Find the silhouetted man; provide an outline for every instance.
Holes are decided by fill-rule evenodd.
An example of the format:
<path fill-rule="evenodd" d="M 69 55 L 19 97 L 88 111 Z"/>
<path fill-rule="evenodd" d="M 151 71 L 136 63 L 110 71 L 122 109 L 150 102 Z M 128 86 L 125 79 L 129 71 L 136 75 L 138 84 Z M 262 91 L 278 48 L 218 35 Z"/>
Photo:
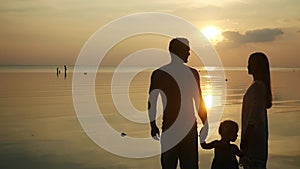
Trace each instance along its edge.
<path fill-rule="evenodd" d="M 197 125 L 194 107 L 196 107 L 199 116 L 203 124 L 207 121 L 207 114 L 200 87 L 200 80 L 198 71 L 186 65 L 190 53 L 190 49 L 188 40 L 184 38 L 175 38 L 170 41 L 169 48 L 171 59 L 171 63 L 161 67 L 153 72 L 151 76 L 151 80 L 149 92 L 148 107 L 151 129 L 151 135 L 153 138 L 158 140 L 160 136 L 160 132 L 156 124 L 156 109 L 157 99 L 160 94 L 164 110 L 163 111 L 162 134 L 160 139 L 161 143 L 161 164 L 163 169 L 176 169 L 179 160 L 181 169 L 198 169 L 198 140 Z"/>
<path fill-rule="evenodd" d="M 68 66 L 64 65 L 64 78 L 68 77 L 67 76 L 67 67 Z"/>

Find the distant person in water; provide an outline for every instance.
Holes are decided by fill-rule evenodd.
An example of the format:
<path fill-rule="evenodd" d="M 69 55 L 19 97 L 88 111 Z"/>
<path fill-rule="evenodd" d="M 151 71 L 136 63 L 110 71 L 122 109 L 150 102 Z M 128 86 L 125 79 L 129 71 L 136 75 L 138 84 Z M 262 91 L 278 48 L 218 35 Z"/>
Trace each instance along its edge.
<path fill-rule="evenodd" d="M 179 160 L 181 169 L 198 169 L 198 141 L 197 124 L 195 115 L 194 104 L 195 103 L 198 114 L 204 125 L 207 119 L 207 114 L 200 87 L 200 78 L 197 70 L 186 65 L 190 53 L 190 49 L 188 40 L 184 38 L 175 38 L 170 41 L 169 50 L 171 57 L 171 61 L 170 63 L 159 68 L 152 73 L 149 91 L 148 108 L 151 130 L 151 135 L 155 140 L 160 138 L 161 144 L 161 164 L 163 169 L 176 169 Z M 157 101 L 159 94 L 162 98 L 162 103 L 164 108 L 163 112 L 162 133 L 161 138 L 159 129 L 156 124 L 156 119 Z"/>
<path fill-rule="evenodd" d="M 242 154 L 237 145 L 229 143 L 231 142 L 235 142 L 237 138 L 238 128 L 238 124 L 235 122 L 230 120 L 226 120 L 221 123 L 219 129 L 219 133 L 221 136 L 221 140 L 216 140 L 209 143 L 206 143 L 205 141 L 201 143 L 201 147 L 204 149 L 214 149 L 214 158 L 211 167 L 211 169 L 238 169 L 238 162 L 236 156 L 242 157 Z"/>
<path fill-rule="evenodd" d="M 59 67 L 56 68 L 57 74 L 57 78 L 59 76 L 60 72 L 60 71 Z"/>
<path fill-rule="evenodd" d="M 68 66 L 64 65 L 64 76 L 66 79 L 67 75 L 67 67 Z"/>
<path fill-rule="evenodd" d="M 250 55 L 248 62 L 248 74 L 252 75 L 254 80 L 250 87 L 247 90 L 243 98 L 242 111 L 242 123 L 241 146 L 241 151 L 245 154 L 240 160 L 240 164 L 246 169 L 266 169 L 268 156 L 268 120 L 267 109 L 271 108 L 272 104 L 272 97 L 270 79 L 270 73 L 269 62 L 267 57 L 264 53 L 258 52 Z"/>

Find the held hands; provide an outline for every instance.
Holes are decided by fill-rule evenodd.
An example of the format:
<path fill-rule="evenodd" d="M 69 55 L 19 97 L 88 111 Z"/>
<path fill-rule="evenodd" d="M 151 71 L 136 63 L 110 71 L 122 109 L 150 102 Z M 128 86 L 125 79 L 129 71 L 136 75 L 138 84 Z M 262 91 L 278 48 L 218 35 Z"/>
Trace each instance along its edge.
<path fill-rule="evenodd" d="M 160 139 L 160 132 L 157 126 L 155 125 L 153 126 L 151 126 L 151 135 L 153 139 L 159 141 Z"/>
<path fill-rule="evenodd" d="M 207 120 L 202 128 L 201 128 L 199 136 L 200 140 L 200 143 L 204 143 L 208 135 L 209 127 Z"/>
<path fill-rule="evenodd" d="M 246 153 L 248 150 L 248 143 L 247 139 L 243 139 L 241 142 L 241 146 L 240 146 L 243 153 Z"/>
<path fill-rule="evenodd" d="M 243 166 L 250 163 L 249 160 L 250 159 L 246 156 L 244 155 L 247 154 L 248 148 L 248 141 L 245 137 L 245 139 L 242 139 L 241 142 L 240 149 L 241 147 L 242 157 L 240 157 L 239 161 L 239 165 L 242 166 Z"/>
<path fill-rule="evenodd" d="M 241 158 L 240 156 L 239 162 L 239 166 L 244 166 L 248 164 L 249 166 L 250 162 L 250 159 L 246 156 L 242 156 Z"/>

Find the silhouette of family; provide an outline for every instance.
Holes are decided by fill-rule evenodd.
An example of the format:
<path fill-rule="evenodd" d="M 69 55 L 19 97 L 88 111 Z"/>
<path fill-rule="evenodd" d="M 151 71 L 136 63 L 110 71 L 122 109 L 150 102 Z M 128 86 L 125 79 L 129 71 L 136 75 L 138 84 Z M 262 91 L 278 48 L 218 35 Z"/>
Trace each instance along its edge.
<path fill-rule="evenodd" d="M 240 150 L 237 145 L 230 143 L 236 141 L 239 128 L 237 123 L 231 120 L 226 120 L 220 123 L 219 132 L 221 139 L 206 143 L 206 139 L 209 128 L 207 117 L 207 113 L 200 86 L 200 78 L 197 70 L 186 65 L 190 52 L 189 41 L 185 38 L 173 38 L 169 44 L 169 50 L 171 58 L 171 62 L 159 68 L 152 73 L 150 82 L 148 104 L 148 113 L 150 121 L 151 135 L 155 140 L 159 140 L 161 144 L 161 165 L 163 169 L 176 169 L 179 161 L 180 169 L 198 169 L 198 140 L 197 123 L 194 111 L 194 103 L 203 125 L 200 134 L 200 141 L 202 149 L 214 149 L 214 158 L 211 165 L 211 169 L 238 169 L 239 165 L 246 169 L 266 169 L 268 154 L 268 126 L 267 109 L 271 108 L 272 104 L 272 97 L 270 81 L 270 71 L 268 59 L 264 53 L 258 52 L 251 54 L 248 60 L 248 74 L 253 75 L 253 82 L 244 94 L 241 115 L 241 139 Z M 156 123 L 156 107 L 159 95 L 162 99 L 163 109 L 163 113 L 161 133 Z M 240 157 L 238 161 L 236 156 Z"/>

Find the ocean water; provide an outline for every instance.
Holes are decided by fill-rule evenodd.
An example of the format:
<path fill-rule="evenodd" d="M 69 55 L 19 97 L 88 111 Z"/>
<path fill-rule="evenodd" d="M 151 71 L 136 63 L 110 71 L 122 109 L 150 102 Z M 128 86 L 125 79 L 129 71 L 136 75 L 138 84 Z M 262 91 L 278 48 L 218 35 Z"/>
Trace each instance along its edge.
<path fill-rule="evenodd" d="M 69 67 L 66 78 L 63 71 L 57 77 L 56 66 L 0 66 L 0 94 L 0 168 L 7 169 L 15 169 L 19 168 L 26 169 L 65 169 L 69 168 L 76 169 L 107 169 L 114 168 L 137 169 L 141 168 L 150 169 L 160 168 L 160 155 L 146 158 L 126 158 L 111 153 L 98 146 L 88 136 L 80 124 L 75 111 L 72 95 L 72 85 L 73 67 Z M 300 148 L 299 144 L 300 136 L 299 120 L 300 104 L 300 68 L 272 68 L 271 72 L 272 78 L 272 87 L 274 98 L 274 105 L 269 111 L 269 153 L 268 168 L 273 169 L 298 169 L 300 165 Z M 116 131 L 125 132 L 131 137 L 143 138 L 149 137 L 150 131 L 149 125 L 131 122 L 118 113 L 111 95 L 111 86 L 113 74 L 113 67 L 99 70 L 95 82 L 95 92 L 98 105 L 106 120 Z M 225 68 L 227 92 L 222 120 L 227 119 L 232 119 L 240 124 L 240 116 L 242 97 L 245 91 L 252 81 L 245 68 Z M 152 70 L 147 70 L 136 75 L 128 88 L 130 100 L 136 109 L 142 111 L 146 110 L 150 74 Z M 204 71 L 200 71 L 202 91 L 208 96 L 219 95 L 214 90 L 207 87 L 212 79 Z M 209 168 L 213 157 L 213 150 L 209 151 L 199 148 L 200 160 L 200 168 Z M 118 84 L 115 92 L 121 95 L 126 93 L 126 84 Z M 220 138 L 215 131 L 208 139 L 208 141 Z M 127 73 L 135 69 L 129 69 L 123 72 L 125 77 Z M 88 78 L 91 73 L 86 70 L 85 74 Z M 235 144 L 239 145 L 239 137 Z"/>

